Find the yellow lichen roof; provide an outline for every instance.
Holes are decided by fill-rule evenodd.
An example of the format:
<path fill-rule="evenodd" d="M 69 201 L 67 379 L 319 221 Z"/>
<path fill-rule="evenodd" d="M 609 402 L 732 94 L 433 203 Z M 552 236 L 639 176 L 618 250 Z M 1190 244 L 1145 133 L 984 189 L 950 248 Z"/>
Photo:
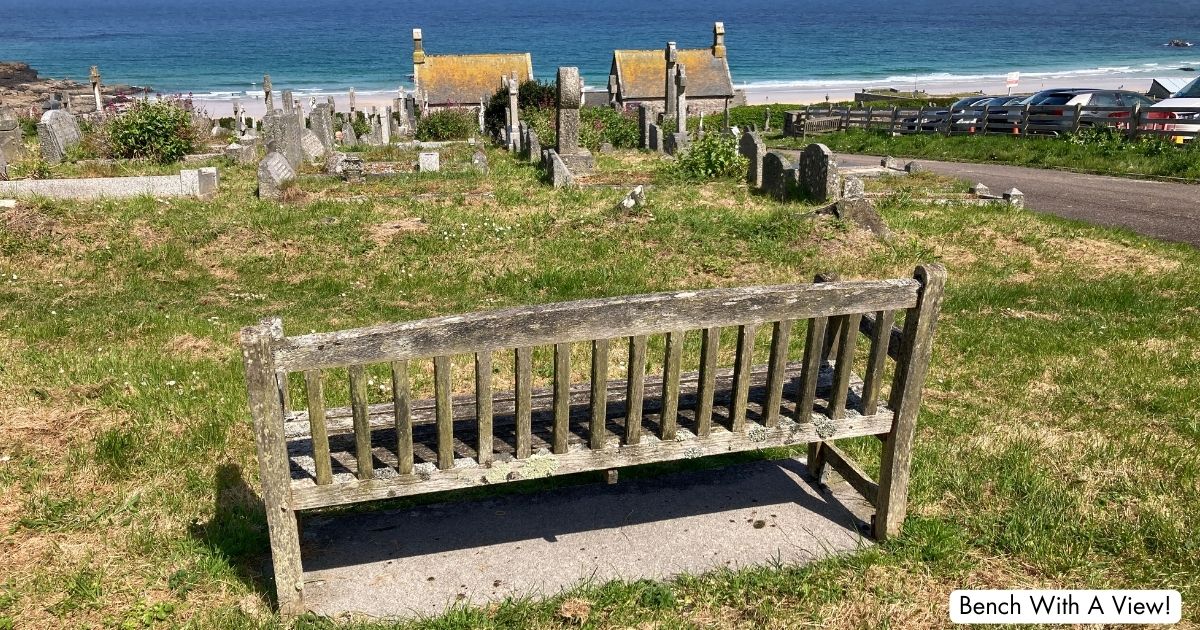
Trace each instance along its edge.
<path fill-rule="evenodd" d="M 620 97 L 624 100 L 654 98 L 664 98 L 666 64 L 664 50 L 614 50 L 613 71 L 617 74 Z M 687 80 L 686 95 L 696 98 L 710 98 L 733 97 L 734 91 L 726 58 L 713 56 L 710 49 L 706 49 L 682 49 L 677 51 L 677 62 L 685 66 Z"/>
<path fill-rule="evenodd" d="M 502 77 L 516 74 L 521 83 L 532 78 L 531 53 L 504 53 L 499 54 L 449 55 L 428 55 L 424 63 L 415 65 L 415 78 L 419 86 L 425 93 L 430 105 L 476 105 L 482 100 L 487 101 L 501 86 Z"/>

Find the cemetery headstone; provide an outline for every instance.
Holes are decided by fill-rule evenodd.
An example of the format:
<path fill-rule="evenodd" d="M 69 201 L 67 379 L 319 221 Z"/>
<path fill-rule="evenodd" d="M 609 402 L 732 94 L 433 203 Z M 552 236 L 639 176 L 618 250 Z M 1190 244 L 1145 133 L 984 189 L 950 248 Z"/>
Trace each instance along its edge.
<path fill-rule="evenodd" d="M 765 145 L 757 133 L 747 131 L 742 134 L 739 144 L 739 153 L 748 159 L 749 165 L 747 180 L 752 189 L 760 189 L 763 185 L 763 178 L 762 173 L 764 156 L 766 152 Z"/>
<path fill-rule="evenodd" d="M 440 154 L 437 152 L 420 152 L 419 157 L 418 166 L 419 172 L 436 172 L 440 171 Z"/>
<path fill-rule="evenodd" d="M 639 134 L 640 139 L 639 144 L 639 148 L 644 149 L 649 149 L 649 127 L 651 123 L 651 111 L 648 105 L 644 103 L 639 103 L 638 108 Z"/>
<path fill-rule="evenodd" d="M 852 176 L 843 177 L 842 186 L 842 192 L 840 196 L 843 198 L 848 198 L 852 199 L 865 197 L 865 186 L 864 182 L 861 178 Z"/>
<path fill-rule="evenodd" d="M 276 152 L 270 152 L 260 163 L 258 169 L 258 192 L 260 199 L 277 200 L 282 198 L 283 191 L 287 184 L 295 180 L 296 172 L 283 154 Z"/>
<path fill-rule="evenodd" d="M 814 143 L 805 147 L 800 156 L 798 169 L 800 190 L 805 197 L 814 202 L 824 202 L 835 198 L 841 192 L 837 164 L 831 151 L 824 144 Z"/>
<path fill-rule="evenodd" d="M 270 76 L 269 74 L 264 74 L 263 81 L 264 103 L 266 112 L 274 110 L 274 100 L 272 92 L 273 88 Z"/>
<path fill-rule="evenodd" d="M 839 218 L 853 223 L 867 230 L 884 239 L 889 239 L 892 235 L 886 223 L 879 214 L 871 200 L 863 197 L 839 199 L 834 206 L 834 213 Z"/>
<path fill-rule="evenodd" d="M 343 125 L 341 130 L 342 134 L 342 146 L 354 146 L 359 143 L 352 124 L 346 121 Z"/>
<path fill-rule="evenodd" d="M 582 104 L 582 86 L 578 67 L 559 67 L 557 75 L 557 96 L 558 106 L 556 154 L 570 169 L 573 174 L 585 174 L 594 169 L 594 158 L 588 150 L 580 145 L 580 108 Z"/>
<path fill-rule="evenodd" d="M 302 138 L 301 142 L 305 158 L 310 161 L 323 159 L 326 153 L 325 148 L 318 135 L 311 129 L 304 129 L 302 133 Z"/>
<path fill-rule="evenodd" d="M 245 145 L 235 142 L 228 145 L 225 149 L 225 154 L 239 164 L 245 164 L 253 162 L 256 157 L 256 151 L 254 145 Z"/>
<path fill-rule="evenodd" d="M 784 201 L 789 197 L 794 186 L 796 170 L 789 159 L 784 154 L 774 151 L 769 151 L 763 159 L 762 176 L 762 191 L 779 201 Z"/>
<path fill-rule="evenodd" d="M 40 148 L 43 159 L 52 164 L 60 163 L 64 159 L 66 152 L 82 141 L 82 134 L 77 121 L 73 115 L 63 109 L 47 111 L 37 125 Z"/>
<path fill-rule="evenodd" d="M 387 145 L 391 143 L 392 129 L 392 115 L 393 109 L 389 106 L 384 107 L 384 118 L 380 123 L 381 139 L 383 144 Z"/>
<path fill-rule="evenodd" d="M 489 166 L 487 157 L 485 153 L 481 151 L 477 151 L 473 154 L 472 161 L 472 166 L 475 171 L 483 175 L 487 175 L 489 172 Z"/>
<path fill-rule="evenodd" d="M 664 150 L 661 128 L 656 124 L 652 123 L 648 125 L 648 148 L 652 151 L 660 152 Z"/>
<path fill-rule="evenodd" d="M 8 162 L 15 162 L 23 158 L 25 153 L 24 142 L 19 120 L 15 111 L 8 108 L 0 108 L 0 155 L 4 156 Z"/>
<path fill-rule="evenodd" d="M 331 106 L 327 103 L 322 103 L 314 107 L 310 115 L 310 129 L 315 133 L 322 144 L 326 154 L 334 149 L 334 130 L 332 112 Z"/>
<path fill-rule="evenodd" d="M 528 160 L 533 161 L 538 159 L 542 151 L 539 139 L 536 131 L 531 126 L 527 130 L 526 139 L 524 143 L 524 151 Z"/>
<path fill-rule="evenodd" d="M 574 184 L 574 176 L 566 163 L 562 160 L 560 155 L 554 150 L 547 150 L 547 160 L 552 184 L 554 188 L 560 188 L 572 185 Z"/>

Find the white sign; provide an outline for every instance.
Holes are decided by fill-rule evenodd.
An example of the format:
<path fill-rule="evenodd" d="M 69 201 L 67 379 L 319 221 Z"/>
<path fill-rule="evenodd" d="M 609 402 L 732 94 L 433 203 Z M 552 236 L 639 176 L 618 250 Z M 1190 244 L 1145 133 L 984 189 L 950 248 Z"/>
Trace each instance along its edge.
<path fill-rule="evenodd" d="M 951 622 L 958 624 L 1174 624 L 1180 622 L 1182 609 L 1181 594 L 1176 590 L 954 590 L 949 597 L 949 614 Z"/>
<path fill-rule="evenodd" d="M 1009 72 L 1006 77 L 1006 86 L 1011 87 L 1017 87 L 1019 84 L 1020 76 L 1020 72 Z"/>

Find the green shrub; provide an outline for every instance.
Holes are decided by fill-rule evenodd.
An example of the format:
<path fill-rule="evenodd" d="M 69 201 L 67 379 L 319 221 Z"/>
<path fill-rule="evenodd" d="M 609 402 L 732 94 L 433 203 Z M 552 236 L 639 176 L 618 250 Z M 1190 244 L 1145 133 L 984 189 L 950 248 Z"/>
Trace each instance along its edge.
<path fill-rule="evenodd" d="M 371 123 L 368 121 L 364 112 L 359 111 L 355 113 L 351 120 L 351 125 L 354 131 L 356 137 L 360 138 L 371 133 L 373 130 Z"/>
<path fill-rule="evenodd" d="M 729 135 L 711 133 L 698 140 L 678 157 L 673 167 L 677 173 L 686 177 L 699 178 L 740 177 L 745 175 L 749 166 L 747 159 L 738 152 L 737 140 Z"/>
<path fill-rule="evenodd" d="M 580 143 L 591 149 L 598 149 L 602 143 L 608 142 L 616 148 L 638 148 L 640 137 L 636 112 L 623 112 L 607 107 L 586 107 L 580 110 Z"/>
<path fill-rule="evenodd" d="M 191 112 L 172 101 L 137 101 L 131 108 L 109 120 L 103 130 L 103 145 L 109 157 L 129 159 L 146 159 L 165 164 L 177 161 L 194 149 L 197 144 L 196 132 L 191 123 Z"/>
<path fill-rule="evenodd" d="M 557 97 L 556 85 L 533 80 L 522 82 L 518 88 L 518 107 L 522 112 L 521 117 L 523 121 L 527 116 L 526 111 L 547 110 L 555 110 Z M 496 136 L 503 130 L 505 123 L 505 109 L 508 105 L 508 93 L 506 88 L 501 87 L 493 95 L 485 108 L 485 128 L 489 134 Z"/>
<path fill-rule="evenodd" d="M 38 136 L 37 126 L 38 120 L 35 118 L 23 116 L 19 116 L 18 119 L 22 133 L 22 137 L 27 139 L 34 138 Z"/>
<path fill-rule="evenodd" d="M 434 141 L 457 140 L 469 138 L 477 132 L 477 114 L 470 109 L 464 108 L 445 109 L 427 114 L 418 121 L 415 134 L 417 139 L 423 141 Z"/>

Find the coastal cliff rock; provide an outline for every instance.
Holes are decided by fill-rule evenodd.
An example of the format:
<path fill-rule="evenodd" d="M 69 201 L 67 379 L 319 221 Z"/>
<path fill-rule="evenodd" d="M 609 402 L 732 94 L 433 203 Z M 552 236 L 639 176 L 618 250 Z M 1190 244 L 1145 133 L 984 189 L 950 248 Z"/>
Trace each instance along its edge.
<path fill-rule="evenodd" d="M 40 105 L 51 98 L 52 94 L 61 94 L 69 97 L 72 105 L 71 110 L 75 113 L 87 113 L 95 111 L 95 105 L 90 84 L 68 79 L 59 79 L 39 77 L 38 71 L 25 62 L 9 61 L 0 61 L 0 106 L 13 108 L 19 111 L 26 111 L 36 107 L 40 114 Z M 108 84 L 102 80 L 101 91 L 107 102 L 120 95 L 127 95 L 141 90 L 125 84 Z M 82 77 L 88 75 L 85 67 L 81 72 Z"/>

